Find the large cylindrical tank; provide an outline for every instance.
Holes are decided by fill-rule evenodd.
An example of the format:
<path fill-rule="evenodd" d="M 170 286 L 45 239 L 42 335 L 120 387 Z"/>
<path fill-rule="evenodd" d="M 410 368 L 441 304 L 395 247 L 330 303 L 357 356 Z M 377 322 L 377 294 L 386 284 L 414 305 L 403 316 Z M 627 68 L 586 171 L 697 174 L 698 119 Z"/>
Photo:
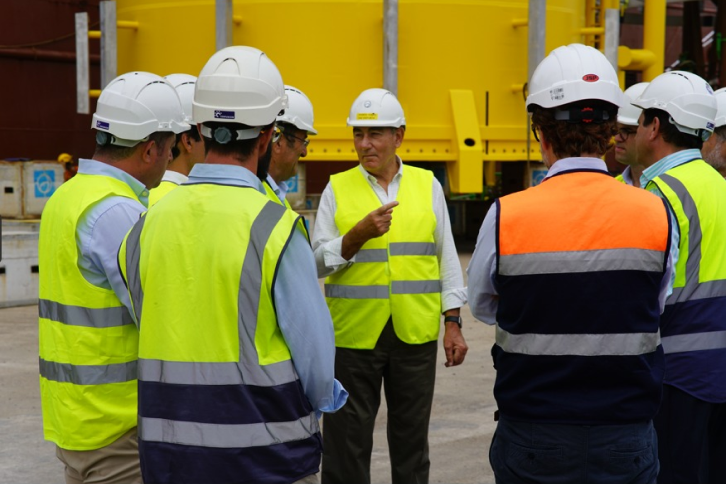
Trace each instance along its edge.
<path fill-rule="evenodd" d="M 399 152 L 406 161 L 458 161 L 458 151 L 451 90 L 471 91 L 474 115 L 463 118 L 477 123 L 482 161 L 526 160 L 527 119 L 522 88 L 527 80 L 528 26 L 514 26 L 514 19 L 527 19 L 528 0 L 399 0 L 398 94 L 407 118 L 406 140 Z M 255 46 L 266 52 L 279 68 L 286 83 L 302 89 L 314 103 L 316 127 L 320 134 L 312 141 L 306 161 L 355 160 L 351 130 L 344 125 L 350 105 L 363 89 L 383 86 L 383 0 L 234 0 L 234 44 Z M 215 2 L 211 0 L 117 0 L 118 19 L 138 21 L 138 30 L 118 30 L 118 71 L 146 70 L 163 75 L 179 71 L 196 75 L 215 49 Z M 585 41 L 579 30 L 585 26 L 585 0 L 548 0 L 546 10 L 546 54 L 559 45 Z M 533 145 L 529 157 L 539 159 L 539 150 Z"/>

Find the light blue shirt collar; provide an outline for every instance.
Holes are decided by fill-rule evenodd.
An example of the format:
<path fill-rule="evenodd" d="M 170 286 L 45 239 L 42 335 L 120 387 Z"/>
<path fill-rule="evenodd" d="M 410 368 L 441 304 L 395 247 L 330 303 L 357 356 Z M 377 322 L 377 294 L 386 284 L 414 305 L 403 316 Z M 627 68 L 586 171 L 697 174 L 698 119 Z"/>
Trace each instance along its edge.
<path fill-rule="evenodd" d="M 633 182 L 631 166 L 627 165 L 621 174 L 622 177 L 624 182 L 628 185 L 633 186 L 634 182 Z"/>
<path fill-rule="evenodd" d="M 644 170 L 640 180 L 642 187 L 646 187 L 649 182 L 675 167 L 695 159 L 701 159 L 702 157 L 700 150 L 696 149 L 686 149 L 671 154 L 663 158 Z"/>
<path fill-rule="evenodd" d="M 258 177 L 247 168 L 237 165 L 198 163 L 193 166 L 189 176 L 189 180 L 184 184 L 203 183 L 211 183 L 252 187 L 264 194 L 266 193 L 262 184 Z"/>
<path fill-rule="evenodd" d="M 138 197 L 140 202 L 146 207 L 148 207 L 148 199 L 149 191 L 144 184 L 126 172 L 110 164 L 90 159 L 80 159 L 79 164 L 78 173 L 82 174 L 106 176 L 126 183 Z"/>
<path fill-rule="evenodd" d="M 585 169 L 592 170 L 599 170 L 607 173 L 607 166 L 604 161 L 598 158 L 580 157 L 572 157 L 558 160 L 550 167 L 545 178 L 546 179 L 565 171 L 574 170 L 581 170 Z"/>
<path fill-rule="evenodd" d="M 278 197 L 282 201 L 284 201 L 286 194 L 289 189 L 287 183 L 283 181 L 278 185 L 272 177 L 268 173 L 266 180 L 268 184 L 269 184 L 273 191 Z"/>

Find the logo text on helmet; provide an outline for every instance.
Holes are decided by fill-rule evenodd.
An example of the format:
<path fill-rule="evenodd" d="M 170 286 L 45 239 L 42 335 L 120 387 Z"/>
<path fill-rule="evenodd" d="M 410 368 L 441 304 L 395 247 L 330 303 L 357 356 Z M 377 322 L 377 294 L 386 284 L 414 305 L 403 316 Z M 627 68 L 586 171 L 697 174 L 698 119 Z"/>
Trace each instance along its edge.
<path fill-rule="evenodd" d="M 229 111 L 215 110 L 214 113 L 214 118 L 217 119 L 235 119 L 235 112 L 233 111 Z"/>
<path fill-rule="evenodd" d="M 96 124 L 96 128 L 105 130 L 109 130 L 110 128 L 110 126 L 108 122 L 97 120 Z"/>
<path fill-rule="evenodd" d="M 357 120 L 377 120 L 378 118 L 378 114 L 376 113 L 359 113 L 355 116 Z"/>
<path fill-rule="evenodd" d="M 588 82 L 595 82 L 599 80 L 599 76 L 595 74 L 587 74 L 582 77 L 582 79 L 583 81 Z"/>
<path fill-rule="evenodd" d="M 372 104 L 370 100 L 366 100 L 364 103 L 364 107 L 367 108 L 369 108 Z"/>
<path fill-rule="evenodd" d="M 564 99 L 565 96 L 563 88 L 555 88 L 548 91 L 550 92 L 551 100 L 559 101 L 560 100 Z"/>

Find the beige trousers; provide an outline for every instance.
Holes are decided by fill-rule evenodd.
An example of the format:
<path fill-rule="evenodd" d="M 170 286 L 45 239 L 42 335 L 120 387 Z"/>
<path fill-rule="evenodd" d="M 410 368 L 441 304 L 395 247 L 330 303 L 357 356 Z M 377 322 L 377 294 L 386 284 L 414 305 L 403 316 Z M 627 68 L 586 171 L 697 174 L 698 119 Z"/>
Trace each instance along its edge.
<path fill-rule="evenodd" d="M 56 446 L 56 455 L 65 465 L 65 476 L 66 484 L 142 484 L 137 437 L 137 429 L 134 428 L 106 447 L 89 451 L 76 451 L 64 449 Z"/>

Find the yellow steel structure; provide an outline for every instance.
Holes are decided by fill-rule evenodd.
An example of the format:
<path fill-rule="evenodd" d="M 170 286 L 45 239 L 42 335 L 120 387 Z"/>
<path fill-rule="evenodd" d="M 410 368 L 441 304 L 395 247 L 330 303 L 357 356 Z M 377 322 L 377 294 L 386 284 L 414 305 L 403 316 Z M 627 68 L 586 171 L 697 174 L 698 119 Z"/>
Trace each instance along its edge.
<path fill-rule="evenodd" d="M 398 96 L 404 108 L 408 124 L 404 143 L 398 153 L 408 162 L 446 162 L 452 193 L 480 193 L 483 188 L 483 171 L 487 172 L 486 184 L 493 184 L 494 161 L 540 160 L 539 146 L 532 144 L 528 155 L 524 88 L 528 70 L 527 0 L 399 0 Z M 319 132 L 310 145 L 306 161 L 356 161 L 351 129 L 344 125 L 350 104 L 364 88 L 383 87 L 383 0 L 234 0 L 234 44 L 254 46 L 264 51 L 278 66 L 286 83 L 304 90 L 315 106 L 315 125 Z M 118 72 L 144 70 L 164 75 L 180 71 L 196 75 L 215 49 L 215 0 L 117 0 L 118 23 L 135 28 L 118 29 Z M 591 41 L 602 33 L 602 26 L 586 20 L 586 4 L 593 0 L 548 0 L 546 8 L 546 54 L 559 45 Z"/>

